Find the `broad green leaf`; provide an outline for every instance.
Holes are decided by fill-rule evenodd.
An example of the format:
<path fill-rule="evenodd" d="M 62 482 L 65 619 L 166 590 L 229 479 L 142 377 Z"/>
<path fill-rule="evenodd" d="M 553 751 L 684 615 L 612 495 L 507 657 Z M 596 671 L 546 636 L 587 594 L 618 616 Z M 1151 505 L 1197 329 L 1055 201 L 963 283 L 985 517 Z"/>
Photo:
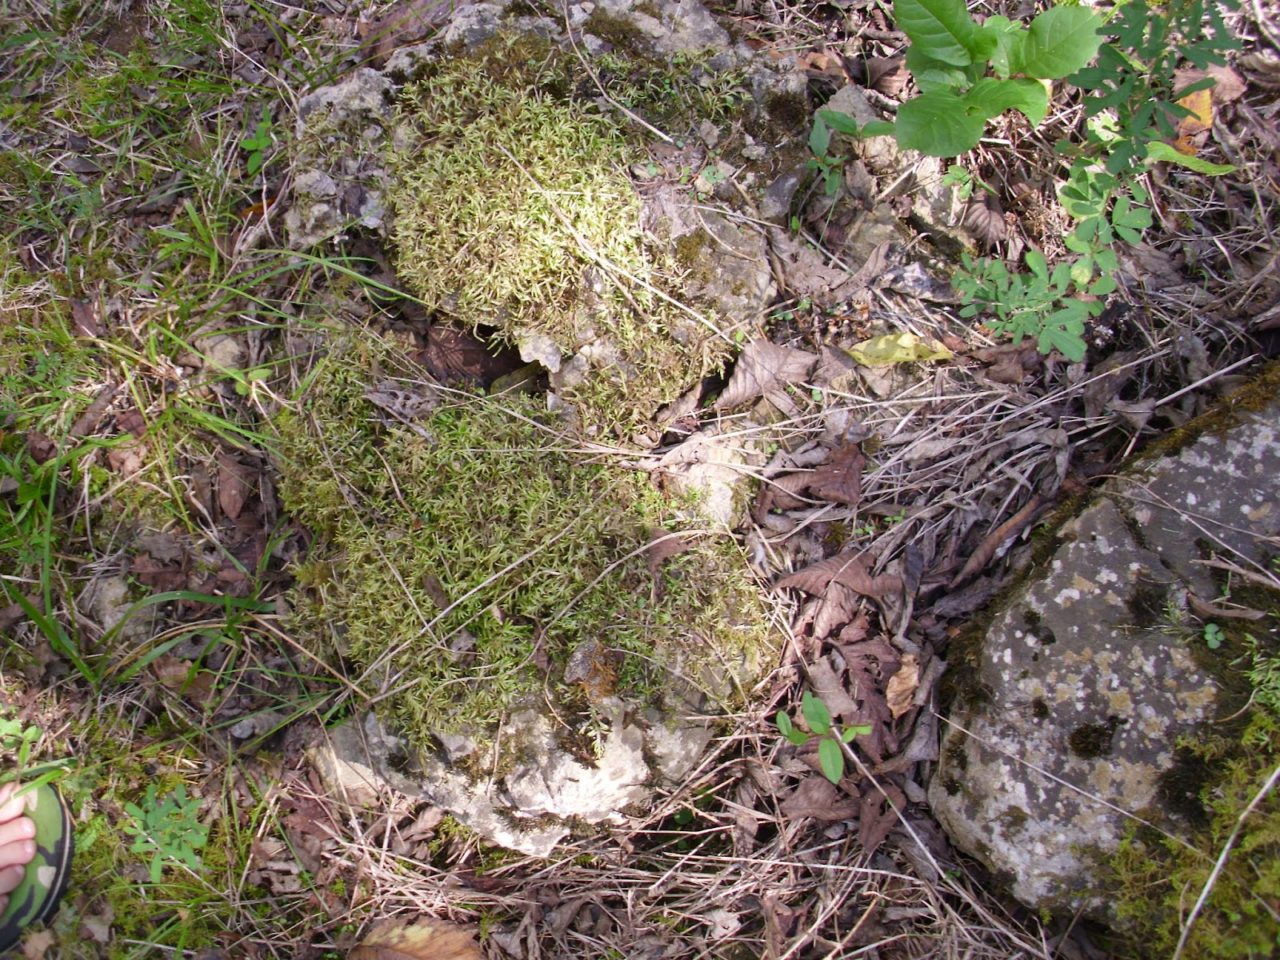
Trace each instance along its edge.
<path fill-rule="evenodd" d="M 1044 255 L 1040 251 L 1033 249 L 1029 249 L 1025 255 L 1025 262 L 1033 274 L 1047 281 L 1048 275 L 1047 261 Z"/>
<path fill-rule="evenodd" d="M 1025 36 L 1012 45 L 1010 66 L 1013 71 L 1037 78 L 1050 79 L 1064 78 L 1086 66 L 1096 54 L 1102 39 L 1098 32 L 1104 23 L 1098 16 L 1083 6 L 1072 7 L 1058 6 L 1045 11 L 1033 20 Z"/>
<path fill-rule="evenodd" d="M 1033 125 L 1037 125 L 1044 119 L 1048 104 L 1048 94 L 1043 84 L 1036 80 L 1021 78 L 1003 80 L 983 77 L 962 98 L 968 109 L 979 114 L 985 119 L 991 119 L 1010 109 L 1016 109 L 1023 113 Z"/>
<path fill-rule="evenodd" d="M 812 732 L 818 735 L 825 735 L 831 729 L 831 717 L 828 709 L 824 702 L 806 690 L 802 697 L 801 710 Z"/>
<path fill-rule="evenodd" d="M 838 785 L 843 776 L 844 770 L 844 757 L 839 743 L 835 740 L 828 738 L 824 738 L 819 745 L 819 762 L 825 777 L 834 784 Z"/>
<path fill-rule="evenodd" d="M 891 122 L 880 120 L 871 120 L 861 128 L 860 135 L 864 138 L 868 138 L 878 136 L 893 135 L 895 131 L 895 125 Z"/>
<path fill-rule="evenodd" d="M 974 65 L 959 66 L 931 57 L 923 49 L 913 46 L 908 48 L 905 58 L 905 64 L 916 84 L 923 93 L 935 91 L 954 91 L 971 85 L 977 78 L 978 67 Z"/>
<path fill-rule="evenodd" d="M 1086 255 L 1076 260 L 1071 266 L 1071 279 L 1077 288 L 1084 288 L 1094 276 L 1094 262 L 1092 256 Z"/>
<path fill-rule="evenodd" d="M 1103 275 L 1095 280 L 1088 290 L 1091 295 L 1098 296 L 1102 296 L 1114 292 L 1117 288 L 1117 283 L 1114 277 L 1110 275 Z"/>
<path fill-rule="evenodd" d="M 999 78 L 1007 78 L 1011 72 L 1011 59 L 1014 48 L 1021 46 L 1027 30 L 1003 16 L 995 15 L 988 18 L 982 26 L 982 31 L 994 41 L 995 46 L 990 56 L 992 66 Z"/>
<path fill-rule="evenodd" d="M 983 116 L 969 113 L 965 101 L 951 93 L 934 91 L 906 101 L 899 109 L 896 125 L 897 142 L 904 148 L 917 150 L 927 155 L 941 157 L 956 156 L 974 147 L 981 137 L 986 122 Z"/>
<path fill-rule="evenodd" d="M 869 339 L 850 348 L 846 351 L 855 361 L 864 366 L 887 366 L 902 363 L 951 359 L 953 355 L 947 348 L 935 342 L 923 340 L 914 334 L 904 332 L 896 334 L 887 334 Z"/>
<path fill-rule="evenodd" d="M 1159 141 L 1152 141 L 1147 144 L 1147 159 L 1151 162 L 1170 162 L 1202 174 L 1213 176 L 1234 172 L 1236 167 L 1230 164 L 1219 164 L 1182 153 L 1169 144 Z"/>
<path fill-rule="evenodd" d="M 857 137 L 860 133 L 860 128 L 855 118 L 842 112 L 826 109 L 820 109 L 816 113 L 830 128 L 842 134 Z"/>
<path fill-rule="evenodd" d="M 792 744 L 796 746 L 802 746 L 807 742 L 808 738 L 806 734 L 795 727 L 789 715 L 784 712 L 779 712 L 776 717 L 776 723 L 780 731 L 787 740 Z"/>
<path fill-rule="evenodd" d="M 934 59 L 957 66 L 964 66 L 986 57 L 982 50 L 989 51 L 995 42 L 983 35 L 970 16 L 963 0 L 894 0 L 894 17 L 896 24 L 923 53 Z"/>
<path fill-rule="evenodd" d="M 808 140 L 809 147 L 815 156 L 826 157 L 831 139 L 831 130 L 822 117 L 820 112 L 815 118 Z"/>
<path fill-rule="evenodd" d="M 846 743 L 851 743 L 856 737 L 861 736 L 870 735 L 872 728 L 870 724 L 860 724 L 843 728 L 841 735 L 841 739 Z"/>

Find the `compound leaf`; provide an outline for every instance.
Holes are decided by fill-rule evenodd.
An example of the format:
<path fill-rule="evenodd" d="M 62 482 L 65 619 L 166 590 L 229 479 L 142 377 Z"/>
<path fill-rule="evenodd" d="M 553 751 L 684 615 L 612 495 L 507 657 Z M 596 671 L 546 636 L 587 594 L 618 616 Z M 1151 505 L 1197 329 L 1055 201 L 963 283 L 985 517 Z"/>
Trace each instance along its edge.
<path fill-rule="evenodd" d="M 894 0 L 894 18 L 897 26 L 906 33 L 914 45 L 931 58 L 956 66 L 964 66 L 985 58 L 995 44 L 994 39 L 984 34 L 970 16 L 963 0 Z"/>
<path fill-rule="evenodd" d="M 1085 67 L 1096 54 L 1102 39 L 1098 32 L 1104 21 L 1083 6 L 1077 7 L 1058 6 L 1043 12 L 1033 20 L 1025 36 L 1021 36 L 1013 45 L 1010 56 L 1012 70 L 1035 78 L 1052 79 L 1063 78 Z"/>

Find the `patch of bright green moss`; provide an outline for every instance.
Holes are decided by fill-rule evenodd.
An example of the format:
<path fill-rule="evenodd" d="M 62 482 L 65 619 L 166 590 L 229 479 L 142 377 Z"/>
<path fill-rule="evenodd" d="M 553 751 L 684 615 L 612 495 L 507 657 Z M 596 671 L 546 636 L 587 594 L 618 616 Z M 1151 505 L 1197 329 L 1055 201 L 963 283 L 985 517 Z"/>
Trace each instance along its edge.
<path fill-rule="evenodd" d="M 383 341 L 366 334 L 334 345 L 299 400 L 300 413 L 280 416 L 281 492 L 288 510 L 317 533 L 320 542 L 306 568 L 308 588 L 297 592 L 297 630 L 326 636 L 374 682 L 398 691 L 384 706 L 420 746 L 441 730 L 494 732 L 503 713 L 519 705 L 549 706 L 571 727 L 609 693 L 646 706 L 692 685 L 723 705 L 739 701 L 736 683 L 749 682 L 774 655 L 765 610 L 737 549 L 727 538 L 703 538 L 653 572 L 642 547 L 674 526 L 677 505 L 664 502 L 642 474 L 589 458 L 526 397 L 455 397 L 416 425 L 430 433 L 431 440 L 398 423 L 382 424 L 364 393 L 382 378 L 416 376 Z M 563 682 L 571 655 L 590 643 L 601 668 L 583 682 Z"/>
<path fill-rule="evenodd" d="M 626 172 L 629 162 L 643 159 L 617 121 L 577 94 L 577 62 L 540 40 L 499 36 L 472 55 L 446 61 L 404 92 L 397 114 L 402 143 L 389 160 L 394 182 L 387 195 L 395 212 L 394 238 L 399 274 L 428 307 L 472 324 L 494 326 L 512 343 L 530 336 L 547 337 L 567 356 L 593 344 L 595 369 L 583 384 L 566 389 L 588 428 L 607 430 L 639 422 L 720 364 L 730 345 L 678 304 L 679 272 L 668 253 L 652 248 L 641 228 L 641 202 Z"/>

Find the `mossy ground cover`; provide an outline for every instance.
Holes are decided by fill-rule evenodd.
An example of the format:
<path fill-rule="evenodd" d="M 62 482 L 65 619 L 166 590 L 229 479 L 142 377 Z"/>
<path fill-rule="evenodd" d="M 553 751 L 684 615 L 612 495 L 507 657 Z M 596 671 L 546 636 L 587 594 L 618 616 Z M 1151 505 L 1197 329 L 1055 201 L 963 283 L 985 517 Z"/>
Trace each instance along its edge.
<path fill-rule="evenodd" d="M 644 475 L 590 455 L 530 397 L 446 394 L 434 413 L 412 425 L 380 423 L 366 394 L 385 376 L 409 388 L 423 376 L 395 356 L 394 348 L 368 334 L 337 341 L 298 399 L 298 409 L 278 418 L 286 505 L 322 538 L 300 575 L 299 626 L 328 635 L 327 643 L 352 659 L 378 686 L 395 691 L 390 710 L 422 746 L 438 731 L 490 732 L 513 705 L 548 700 L 565 718 L 588 717 L 606 694 L 649 705 L 683 689 L 690 699 L 730 706 L 775 653 L 766 613 L 737 547 L 723 535 L 690 536 L 687 549 L 661 564 L 651 564 L 645 544 L 678 531 L 677 504 L 663 502 Z M 595 676 L 564 682 L 567 661 L 586 645 L 598 652 Z"/>
<path fill-rule="evenodd" d="M 592 99 L 604 91 L 583 83 L 584 68 L 571 55 L 541 40 L 499 35 L 470 55 L 444 60 L 401 94 L 398 117 L 400 137 L 392 158 L 393 185 L 388 195 L 395 212 L 394 240 L 399 274 L 430 310 L 439 310 L 465 324 L 497 327 L 505 339 L 549 338 L 567 358 L 581 349 L 596 350 L 595 368 L 582 383 L 568 384 L 567 396 L 581 407 L 581 428 L 591 434 L 632 427 L 716 368 L 729 355 L 731 336 L 703 306 L 678 303 L 681 270 L 673 254 L 652 242 L 641 228 L 640 200 L 626 168 L 644 157 L 634 134 L 613 115 L 599 111 Z M 610 73 L 614 94 L 643 107 L 658 101 L 684 109 L 686 124 L 697 107 L 714 114 L 724 103 L 711 103 L 687 65 L 669 69 L 659 86 L 652 69 L 641 64 L 634 78 L 626 70 L 629 60 L 614 55 Z M 731 97 L 732 87 L 709 98 Z"/>
<path fill-rule="evenodd" d="M 1249 584 L 1232 592 L 1233 600 L 1266 614 L 1260 621 L 1230 621 L 1211 649 L 1200 631 L 1189 640 L 1202 650 L 1198 660 L 1223 677 L 1230 691 L 1229 716 L 1201 737 L 1185 738 L 1179 745 L 1179 761 L 1165 782 L 1169 806 L 1182 813 L 1186 846 L 1141 828 L 1133 830 L 1112 860 L 1114 888 L 1120 892 L 1116 907 L 1129 948 L 1151 958 L 1173 956 L 1189 927 L 1180 955 L 1218 960 L 1251 960 L 1280 954 L 1280 797 L 1273 779 L 1280 764 L 1280 591 Z M 1206 889 L 1207 893 L 1192 923 L 1190 913 Z"/>

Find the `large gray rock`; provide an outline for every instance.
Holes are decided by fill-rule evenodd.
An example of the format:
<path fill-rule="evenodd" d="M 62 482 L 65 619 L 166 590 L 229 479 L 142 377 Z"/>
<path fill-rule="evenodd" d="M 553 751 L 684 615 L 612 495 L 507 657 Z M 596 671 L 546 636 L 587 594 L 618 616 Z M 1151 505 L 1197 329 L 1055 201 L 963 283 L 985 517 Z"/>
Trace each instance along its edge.
<path fill-rule="evenodd" d="M 1228 430 L 1207 431 L 1172 456 L 1148 460 L 1107 485 L 1091 505 L 1059 531 L 1061 546 L 999 606 L 980 650 L 970 692 L 954 709 L 928 796 L 934 812 L 957 846 L 1012 880 L 1012 893 L 1032 907 L 1068 911 L 1083 908 L 1106 919 L 1108 892 L 1098 885 L 1099 870 L 1137 816 L 1174 833 L 1183 832 L 1164 776 L 1175 769 L 1177 740 L 1214 720 L 1224 708 L 1223 692 L 1210 674 L 1204 640 L 1184 617 L 1192 596 L 1209 603 L 1218 596 L 1207 554 L 1233 555 L 1238 563 L 1262 560 L 1258 543 L 1280 531 L 1280 404 L 1256 413 L 1240 413 Z"/>

